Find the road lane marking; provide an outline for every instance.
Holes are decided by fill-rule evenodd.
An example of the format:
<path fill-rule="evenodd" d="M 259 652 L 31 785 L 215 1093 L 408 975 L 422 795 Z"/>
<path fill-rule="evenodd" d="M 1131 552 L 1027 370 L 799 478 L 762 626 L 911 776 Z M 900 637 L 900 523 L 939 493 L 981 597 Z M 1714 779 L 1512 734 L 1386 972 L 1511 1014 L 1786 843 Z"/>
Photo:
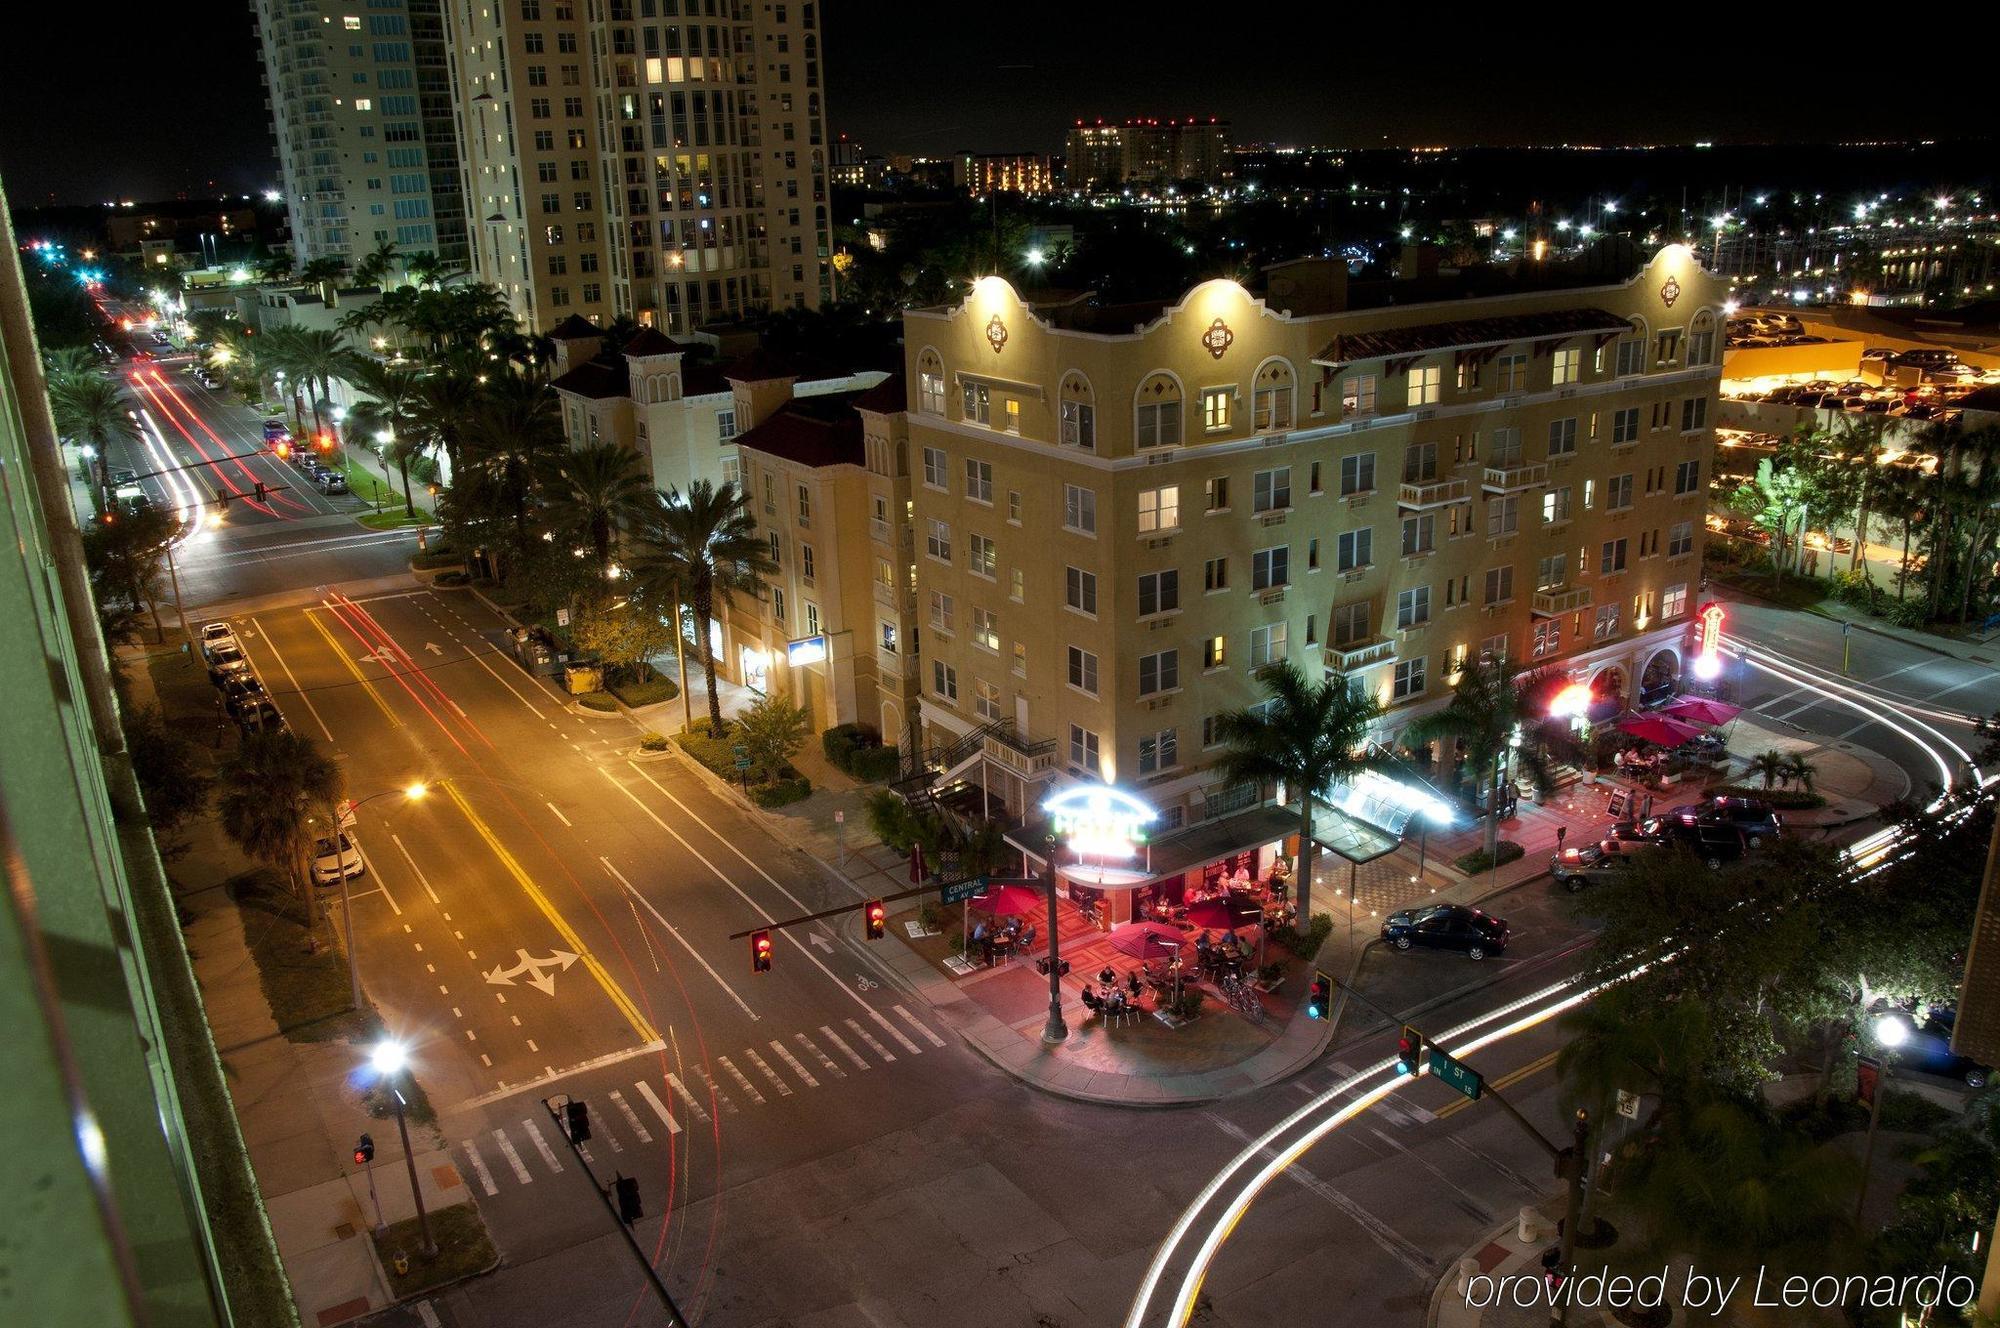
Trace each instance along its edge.
<path fill-rule="evenodd" d="M 1491 1224 L 1495 1215 L 1478 1198 L 1461 1187 L 1416 1151 L 1382 1130 L 1370 1126 L 1368 1131 L 1385 1144 L 1434 1176 L 1439 1182 L 1459 1196 L 1462 1201 L 1456 1205 L 1480 1222 Z"/>
<path fill-rule="evenodd" d="M 682 1133 L 682 1127 L 674 1120 L 665 1104 L 661 1101 L 646 1081 L 636 1081 L 634 1087 L 661 1119 L 671 1135 Z"/>
<path fill-rule="evenodd" d="M 404 728 L 402 721 L 389 706 L 372 681 L 363 674 L 354 660 L 344 651 L 324 624 L 320 622 L 313 607 L 304 609 L 304 617 L 321 635 L 329 649 L 376 704 L 392 728 Z M 334 741 L 329 730 L 328 739 L 330 743 Z"/>
<path fill-rule="evenodd" d="M 640 1143 L 649 1145 L 653 1138 L 643 1125 L 639 1117 L 626 1102 L 619 1090 L 611 1090 L 608 1095 L 632 1128 Z"/>
<path fill-rule="evenodd" d="M 873 1019 L 912 1055 L 920 1055 L 923 1050 L 877 1010 L 870 1008 L 869 1013 Z"/>
<path fill-rule="evenodd" d="M 566 827 L 573 828 L 572 824 L 569 820 L 553 802 L 546 802 L 545 804 Z"/>
<path fill-rule="evenodd" d="M 1476 1149 L 1455 1134 L 1446 1134 L 1445 1138 L 1468 1156 L 1490 1168 L 1528 1193 L 1538 1195 L 1545 1193 L 1546 1189 L 1540 1182 L 1529 1179 L 1491 1156 L 1488 1152 Z"/>
<path fill-rule="evenodd" d="M 886 1062 L 893 1063 L 898 1058 L 853 1019 L 845 1019 L 844 1022 L 851 1032 Z"/>
<path fill-rule="evenodd" d="M 747 865 L 764 877 L 768 882 L 802 911 L 810 911 L 807 905 L 785 887 L 761 865 L 747 855 L 729 838 L 720 833 L 705 819 L 697 815 L 682 801 L 635 762 L 627 761 L 628 767 L 665 796 L 690 817 L 693 822 L 705 829 Z"/>
<path fill-rule="evenodd" d="M 461 1147 L 488 1197 L 497 1195 L 499 1191 L 486 1165 L 477 1150 L 472 1140 L 466 1139 L 461 1142 Z"/>
<path fill-rule="evenodd" d="M 738 1109 L 731 1099 L 718 1089 L 705 1067 L 695 1065 L 690 1068 L 701 1079 L 708 1090 L 710 1099 L 719 1103 L 726 1114 L 734 1115 L 738 1113 Z"/>
<path fill-rule="evenodd" d="M 708 962 L 704 957 L 699 954 L 646 898 L 601 854 L 599 859 L 606 869 L 638 902 L 643 904 L 661 925 L 704 969 L 753 1022 L 761 1019 Z"/>
<path fill-rule="evenodd" d="M 330 745 L 334 741 L 330 729 L 314 705 L 309 695 L 299 684 L 288 663 L 276 646 L 269 633 L 264 630 L 256 617 L 252 616 L 249 620 L 253 628 L 276 660 L 296 693 L 304 703 L 315 721 L 321 728 L 326 740 Z"/>
<path fill-rule="evenodd" d="M 764 1105 L 766 1101 L 759 1091 L 727 1056 L 717 1056 L 716 1061 L 730 1076 L 741 1090 L 757 1105 Z"/>
<path fill-rule="evenodd" d="M 665 1076 L 669 1085 L 695 1119 L 707 1123 L 711 1118 L 698 1100 L 689 1091 L 676 1074 L 670 1072 Z"/>
<path fill-rule="evenodd" d="M 1488 1083 L 1495 1089 L 1503 1089 L 1554 1065 L 1559 1053 L 1551 1052 L 1524 1066 Z M 1444 1119 L 1475 1104 L 1473 1099 L 1461 1098 L 1434 1112 L 1436 1118 Z"/>
<path fill-rule="evenodd" d="M 493 1091 L 463 1100 L 455 1104 L 455 1109 L 462 1110 L 489 1105 L 523 1093 L 561 1077 L 552 1067 L 545 1066 L 543 1075 L 522 1082 L 505 1084 Z M 566 1067 L 562 1076 L 574 1076 L 640 1056 L 655 1054 L 666 1049 L 665 1040 L 637 1045 L 601 1055 Z"/>
<path fill-rule="evenodd" d="M 774 1040 L 769 1043 L 771 1048 L 794 1072 L 808 1087 L 815 1088 L 819 1086 L 818 1082 L 805 1067 L 781 1042 Z"/>
<path fill-rule="evenodd" d="M 517 1177 L 521 1184 L 530 1184 L 533 1180 L 532 1174 L 528 1171 L 508 1137 L 503 1130 L 496 1129 L 491 1132 L 494 1140 Z"/>
<path fill-rule="evenodd" d="M 531 1119 L 524 1119 L 522 1123 L 528 1134 L 535 1148 L 552 1172 L 560 1173 L 563 1169 L 551 1147 L 538 1128 L 536 1122 Z"/>
<path fill-rule="evenodd" d="M 946 1045 L 945 1041 L 934 1033 L 924 1024 L 917 1019 L 902 1004 L 896 1004 L 891 1007 L 894 1012 L 920 1034 L 930 1041 L 934 1047 L 942 1047 Z"/>
<path fill-rule="evenodd" d="M 778 1076 L 762 1058 L 755 1049 L 746 1048 L 744 1054 L 751 1062 L 772 1084 L 777 1090 L 780 1096 L 792 1096 L 792 1090 L 788 1084 Z"/>
<path fill-rule="evenodd" d="M 822 1025 L 819 1030 L 836 1048 L 860 1070 L 866 1071 L 871 1068 L 868 1062 L 854 1051 L 843 1039 L 828 1026 Z"/>
<path fill-rule="evenodd" d="M 793 1038 L 812 1055 L 821 1065 L 825 1071 L 840 1079 L 846 1078 L 845 1072 L 827 1055 L 803 1033 L 796 1033 Z"/>
<path fill-rule="evenodd" d="M 542 893 L 519 863 L 472 808 L 453 782 L 445 781 L 442 785 L 448 795 L 530 898 L 568 944 L 567 948 L 578 954 L 593 977 L 646 1043 L 661 1042 L 660 1035 L 557 909 Z"/>

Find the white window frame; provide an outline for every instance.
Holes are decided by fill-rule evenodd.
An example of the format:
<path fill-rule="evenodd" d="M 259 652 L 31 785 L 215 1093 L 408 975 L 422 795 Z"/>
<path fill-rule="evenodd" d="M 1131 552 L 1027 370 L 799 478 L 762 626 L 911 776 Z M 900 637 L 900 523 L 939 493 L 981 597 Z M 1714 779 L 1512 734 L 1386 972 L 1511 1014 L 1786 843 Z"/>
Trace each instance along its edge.
<path fill-rule="evenodd" d="M 1140 491 L 1137 496 L 1137 530 L 1141 536 L 1171 533 L 1180 530 L 1179 485 L 1169 485 Z"/>

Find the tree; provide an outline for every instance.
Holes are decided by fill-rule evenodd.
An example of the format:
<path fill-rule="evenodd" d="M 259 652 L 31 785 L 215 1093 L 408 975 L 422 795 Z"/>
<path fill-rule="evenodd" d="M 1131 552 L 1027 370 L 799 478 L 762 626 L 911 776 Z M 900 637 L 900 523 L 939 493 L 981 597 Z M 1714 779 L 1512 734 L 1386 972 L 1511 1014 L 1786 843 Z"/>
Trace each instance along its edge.
<path fill-rule="evenodd" d="M 261 357 L 267 369 L 282 370 L 294 385 L 295 401 L 298 387 L 302 384 L 310 391 L 315 436 L 323 431 L 322 402 L 330 395 L 332 379 L 347 379 L 352 370 L 353 360 L 338 332 L 285 325 L 266 333 Z"/>
<path fill-rule="evenodd" d="M 309 898 L 307 865 L 314 837 L 313 818 L 323 816 L 332 825 L 335 805 L 344 793 L 344 775 L 339 765 L 313 741 L 289 730 L 247 735 L 238 751 L 219 770 L 217 813 L 225 834 L 252 858 L 285 873 L 289 885 L 303 899 Z"/>
<path fill-rule="evenodd" d="M 403 263 L 405 272 L 420 286 L 434 286 L 440 281 L 447 269 L 433 251 L 415 251 L 404 256 Z"/>
<path fill-rule="evenodd" d="M 1381 713 L 1379 705 L 1368 691 L 1354 687 L 1345 675 L 1336 671 L 1314 684 L 1291 661 L 1280 661 L 1259 671 L 1256 678 L 1267 699 L 1257 707 L 1224 712 L 1216 720 L 1216 737 L 1226 746 L 1220 765 L 1227 779 L 1267 785 L 1282 782 L 1300 810 L 1299 845 L 1295 877 L 1297 906 L 1302 923 L 1311 921 L 1310 894 L 1314 856 L 1312 812 L 1331 785 L 1349 780 L 1363 771 L 1384 768 L 1390 761 L 1369 744 L 1369 729 Z"/>
<path fill-rule="evenodd" d="M 397 246 L 395 241 L 384 239 L 353 269 L 353 279 L 357 285 L 379 287 L 382 281 L 389 275 L 397 260 Z"/>
<path fill-rule="evenodd" d="M 616 605 L 600 604 L 586 606 L 573 619 L 569 634 L 579 648 L 620 669 L 630 671 L 637 681 L 647 681 L 651 672 L 650 660 L 675 643 L 672 625 L 656 609 L 629 599 Z"/>
<path fill-rule="evenodd" d="M 112 513 L 83 533 L 83 548 L 95 595 L 100 604 L 122 602 L 134 611 L 144 607 L 151 615 L 156 641 L 165 641 L 157 605 L 168 545 L 177 532 L 175 520 L 160 508 L 145 507 L 134 513 Z"/>
<path fill-rule="evenodd" d="M 1769 535 L 1774 582 L 1781 582 L 1788 563 L 1792 561 L 1792 536 L 1796 529 L 1802 538 L 1810 499 L 1807 481 L 1802 469 L 1766 458 L 1760 459 L 1754 477 L 1738 488 L 1727 500 L 1731 509 L 1749 518 Z"/>
<path fill-rule="evenodd" d="M 1501 658 L 1465 664 L 1447 706 L 1409 724 L 1404 741 L 1418 743 L 1452 738 L 1464 752 L 1467 767 L 1473 772 L 1474 806 L 1483 792 L 1487 811 L 1486 848 L 1489 858 L 1497 852 L 1502 794 L 1510 752 L 1518 769 L 1527 773 L 1543 798 L 1554 791 L 1556 763 L 1581 757 L 1566 721 L 1550 717 L 1548 710 L 1555 691 L 1565 684 L 1562 676 L 1544 671 L 1525 672 Z"/>
<path fill-rule="evenodd" d="M 692 633 L 707 685 L 711 737 L 722 738 L 724 731 L 715 679 L 715 661 L 707 624 L 741 594 L 759 592 L 762 578 L 777 573 L 767 542 L 759 536 L 745 498 L 730 481 L 716 487 L 704 479 L 693 482 L 685 495 L 675 489 L 646 514 L 639 535 L 633 569 L 636 583 L 657 603 L 670 598 L 683 600 L 692 614 Z"/>
<path fill-rule="evenodd" d="M 780 777 L 809 734 L 811 721 L 808 710 L 773 695 L 764 695 L 740 714 L 736 736 L 752 763 L 752 771 L 758 782 L 769 782 Z"/>
<path fill-rule="evenodd" d="M 527 512 L 536 477 L 543 473 L 558 449 L 565 445 L 555 394 L 544 384 L 507 375 L 490 384 L 474 411 L 470 436 L 473 444 L 472 464 L 484 469 L 499 485 L 513 508 L 517 545 L 524 549 L 528 543 Z"/>
<path fill-rule="evenodd" d="M 1787 759 L 1785 754 L 1775 749 L 1769 749 L 1759 755 L 1750 762 L 1750 771 L 1760 776 L 1764 789 L 1770 789 L 1785 779 L 1787 770 Z"/>
<path fill-rule="evenodd" d="M 100 502 L 109 495 L 111 486 L 109 452 L 112 441 L 136 441 L 139 436 L 138 426 L 127 412 L 129 408 L 121 388 L 95 372 L 83 374 L 67 374 L 50 384 L 49 397 L 56 430 L 73 441 L 95 448 Z"/>
<path fill-rule="evenodd" d="M 328 287 L 346 275 L 347 265 L 344 259 L 333 257 L 322 257 L 309 260 L 299 271 L 298 279 L 301 284 L 316 286 L 322 303 L 330 303 Z"/>
<path fill-rule="evenodd" d="M 419 379 L 411 371 L 383 365 L 365 356 L 350 356 L 345 376 L 364 396 L 350 414 L 350 430 L 378 436 L 399 468 L 406 504 L 406 517 L 415 517 L 408 467 L 409 455 L 417 443 L 412 421 L 419 390 Z"/>
<path fill-rule="evenodd" d="M 478 384 L 471 375 L 438 370 L 419 378 L 411 409 L 413 425 L 427 449 L 444 452 L 453 483 L 459 479 L 466 442 L 471 433 L 478 400 Z"/>
<path fill-rule="evenodd" d="M 1801 751 L 1794 751 L 1784 761 L 1783 778 L 1787 785 L 1795 784 L 1804 792 L 1809 793 L 1813 791 L 1816 772 L 1816 765 Z"/>
<path fill-rule="evenodd" d="M 206 811 L 213 782 L 201 757 L 181 726 L 167 725 L 156 707 L 127 711 L 123 727 L 133 771 L 145 802 L 148 818 L 163 853 L 170 856 L 185 846 L 175 843 L 178 831 Z"/>
<path fill-rule="evenodd" d="M 599 574 L 609 574 L 617 536 L 657 502 L 647 461 L 636 452 L 611 442 L 598 442 L 556 453 L 548 462 L 542 487 L 544 511 L 560 537 L 582 539 L 591 549 Z"/>

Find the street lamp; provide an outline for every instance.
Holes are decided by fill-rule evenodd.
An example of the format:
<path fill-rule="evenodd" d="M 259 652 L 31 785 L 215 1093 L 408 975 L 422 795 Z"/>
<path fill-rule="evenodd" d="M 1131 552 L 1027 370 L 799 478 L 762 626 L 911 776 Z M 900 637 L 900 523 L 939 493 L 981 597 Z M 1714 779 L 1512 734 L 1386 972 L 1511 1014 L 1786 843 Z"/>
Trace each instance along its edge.
<path fill-rule="evenodd" d="M 1899 1010 L 1892 1009 L 1876 1015 L 1870 1022 L 1870 1032 L 1883 1053 L 1879 1061 L 1864 1057 L 1859 1060 L 1857 1067 L 1857 1088 L 1867 1087 L 1870 1111 L 1855 1209 L 1857 1222 L 1865 1206 L 1882 1096 L 1894 1064 L 1897 1050 L 1909 1042 L 1913 1029 L 1907 1017 Z"/>
<path fill-rule="evenodd" d="M 396 1117 L 421 1235 L 423 1256 L 435 1259 L 439 1248 L 432 1237 L 422 1196 L 407 1128 L 406 1101 L 395 1081 L 408 1067 L 408 1050 L 398 1041 L 386 1038 L 371 1049 L 369 1063 L 378 1078 L 388 1090 Z"/>
<path fill-rule="evenodd" d="M 357 801 L 349 801 L 335 808 L 333 838 L 336 854 L 336 870 L 341 892 L 341 902 L 350 980 L 351 1009 L 358 1010 L 363 1000 L 359 975 L 356 938 L 351 919 L 351 904 L 345 862 L 346 841 L 342 823 L 350 819 L 360 807 L 381 797 L 397 794 L 412 802 L 420 800 L 428 793 L 428 785 L 422 781 L 414 781 L 401 788 L 380 791 Z"/>

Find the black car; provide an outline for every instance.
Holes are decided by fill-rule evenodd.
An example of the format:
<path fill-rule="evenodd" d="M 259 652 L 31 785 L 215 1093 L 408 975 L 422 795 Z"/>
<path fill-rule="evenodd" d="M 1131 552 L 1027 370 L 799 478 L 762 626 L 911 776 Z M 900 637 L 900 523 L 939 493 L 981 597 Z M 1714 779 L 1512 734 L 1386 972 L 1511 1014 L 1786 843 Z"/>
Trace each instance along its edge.
<path fill-rule="evenodd" d="M 322 494 L 344 494 L 349 492 L 349 486 L 346 478 L 342 473 L 329 469 L 322 469 L 315 474 L 315 484 Z"/>
<path fill-rule="evenodd" d="M 1955 1021 L 1955 1010 L 1948 1007 L 1913 1008 L 1879 1000 L 1872 1009 L 1876 1041 L 1893 1053 L 1895 1067 L 1962 1081 L 1970 1088 L 1984 1088 L 1990 1077 L 1990 1068 L 1952 1051 L 1950 1044 Z"/>
<path fill-rule="evenodd" d="M 1747 851 L 1745 834 L 1733 825 L 1703 821 L 1690 813 L 1654 818 L 1660 826 L 1659 841 L 1671 846 L 1688 850 L 1712 870 L 1742 858 Z"/>
<path fill-rule="evenodd" d="M 1506 921 L 1469 906 L 1447 904 L 1392 913 L 1382 924 L 1381 937 L 1397 949 L 1406 951 L 1416 946 L 1460 951 L 1475 960 L 1503 953 L 1510 929 Z"/>
<path fill-rule="evenodd" d="M 1691 814 L 1704 823 L 1731 826 L 1743 833 L 1747 848 L 1754 849 L 1761 847 L 1764 841 L 1782 835 L 1782 819 L 1771 804 L 1761 799 L 1736 796 L 1718 796 L 1677 808 L 1675 814 Z"/>

